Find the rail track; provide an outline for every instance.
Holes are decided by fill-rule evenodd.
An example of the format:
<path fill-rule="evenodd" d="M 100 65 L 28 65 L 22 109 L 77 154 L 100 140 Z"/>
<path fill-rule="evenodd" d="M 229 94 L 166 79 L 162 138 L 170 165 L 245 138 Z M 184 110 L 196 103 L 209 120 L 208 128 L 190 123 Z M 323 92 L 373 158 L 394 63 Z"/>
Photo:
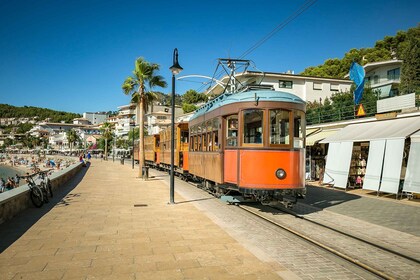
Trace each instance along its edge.
<path fill-rule="evenodd" d="M 300 223 L 305 223 L 312 225 L 307 232 L 295 229 L 292 225 L 285 223 L 274 218 L 270 218 L 267 212 L 262 213 L 256 212 L 265 206 L 246 205 L 236 204 L 239 208 L 268 222 L 273 225 L 282 229 L 340 258 L 380 278 L 385 279 L 420 279 L 416 272 L 420 268 L 420 264 L 419 260 L 374 243 L 362 239 L 334 228 L 316 222 L 295 213 L 289 209 L 275 208 L 271 209 L 292 215 L 298 219 Z M 311 236 L 310 232 L 318 231 L 329 231 L 328 240 Z M 394 263 L 400 263 L 405 264 L 400 269 L 390 268 L 386 262 L 380 263 L 384 260 L 393 260 Z M 349 251 L 349 248 L 362 248 L 367 253 L 363 256 L 353 252 Z M 347 248 L 341 248 L 340 245 L 334 244 L 334 240 L 341 240 L 341 243 L 348 243 Z M 365 257 L 370 255 L 368 252 L 374 252 L 371 259 Z M 375 261 L 376 258 L 381 261 Z M 336 236 L 333 238 L 330 236 Z"/>

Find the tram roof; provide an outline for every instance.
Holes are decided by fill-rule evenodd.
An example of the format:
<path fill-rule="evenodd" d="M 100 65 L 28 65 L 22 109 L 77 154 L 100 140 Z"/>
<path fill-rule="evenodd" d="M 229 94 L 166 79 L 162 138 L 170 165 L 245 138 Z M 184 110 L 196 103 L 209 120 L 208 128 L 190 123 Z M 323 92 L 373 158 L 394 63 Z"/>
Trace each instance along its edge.
<path fill-rule="evenodd" d="M 208 102 L 204 105 L 199 108 L 190 119 L 191 120 L 196 118 L 204 114 L 212 111 L 225 105 L 234 103 L 243 102 L 250 102 L 258 100 L 258 102 L 265 101 L 290 102 L 288 103 L 306 104 L 302 99 L 295 95 L 290 93 L 280 91 L 266 90 L 253 90 L 249 91 L 236 93 L 226 93 Z"/>

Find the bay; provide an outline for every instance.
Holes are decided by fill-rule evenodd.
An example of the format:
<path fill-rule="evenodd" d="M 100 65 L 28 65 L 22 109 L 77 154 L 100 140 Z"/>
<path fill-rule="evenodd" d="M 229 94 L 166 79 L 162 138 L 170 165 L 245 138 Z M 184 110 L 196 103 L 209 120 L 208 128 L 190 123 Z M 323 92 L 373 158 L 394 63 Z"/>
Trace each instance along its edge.
<path fill-rule="evenodd" d="M 4 178 L 6 181 L 8 177 L 13 177 L 17 174 L 21 175 L 25 174 L 22 171 L 12 168 L 8 166 L 0 165 L 0 177 Z"/>

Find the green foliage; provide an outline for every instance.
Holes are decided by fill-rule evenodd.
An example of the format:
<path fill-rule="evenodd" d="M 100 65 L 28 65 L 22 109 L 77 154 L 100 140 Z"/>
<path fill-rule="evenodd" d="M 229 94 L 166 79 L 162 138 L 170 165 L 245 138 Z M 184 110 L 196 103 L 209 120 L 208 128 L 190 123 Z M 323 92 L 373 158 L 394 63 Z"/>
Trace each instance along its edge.
<path fill-rule="evenodd" d="M 415 92 L 420 94 L 420 23 L 417 28 L 409 29 L 406 35 L 406 39 L 404 47 L 402 51 L 402 58 L 404 61 L 401 71 L 401 79 L 400 90 L 403 94 Z"/>
<path fill-rule="evenodd" d="M 59 122 L 63 121 L 67 123 L 71 123 L 74 118 L 80 118 L 81 116 L 80 114 L 57 111 L 49 109 L 29 106 L 19 107 L 14 106 L 6 104 L 0 104 L 0 116 L 3 118 L 25 118 L 25 117 L 29 118 L 38 117 L 38 120 L 42 120 L 49 119 L 50 122 Z"/>
<path fill-rule="evenodd" d="M 323 77 L 332 78 L 342 78 L 349 72 L 350 64 L 354 61 L 362 65 L 369 63 L 388 60 L 395 58 L 404 60 L 404 65 L 409 64 L 405 67 L 411 68 L 412 64 L 418 65 L 419 61 L 418 57 L 418 53 L 420 25 L 407 31 L 400 31 L 394 36 L 387 36 L 382 40 L 378 40 L 373 48 L 352 49 L 346 53 L 342 59 L 335 58 L 326 60 L 323 65 L 307 68 L 300 74 L 302 75 Z M 402 73 L 402 85 L 405 73 L 403 68 Z M 414 73 L 413 69 L 410 73 Z"/>
<path fill-rule="evenodd" d="M 139 138 L 139 128 L 134 128 L 134 140 L 138 140 Z M 132 129 L 129 131 L 128 138 L 130 142 L 130 144 L 133 140 L 133 131 Z"/>
<path fill-rule="evenodd" d="M 183 103 L 194 104 L 201 102 L 207 102 L 208 98 L 204 93 L 198 93 L 197 91 L 190 89 L 182 96 L 182 101 Z"/>
<path fill-rule="evenodd" d="M 19 124 L 17 129 L 16 132 L 16 133 L 21 134 L 28 132 L 31 128 L 32 130 L 33 124 L 27 123 L 22 123 L 20 124 Z"/>
<path fill-rule="evenodd" d="M 184 103 L 182 107 L 184 113 L 189 113 L 195 111 L 197 108 L 198 107 L 193 104 Z"/>
<path fill-rule="evenodd" d="M 353 96 L 354 86 L 350 92 L 342 92 L 334 94 L 330 98 L 326 98 L 323 103 L 313 102 L 308 102 L 307 106 L 306 119 L 308 125 L 319 123 L 335 122 L 338 121 L 351 119 L 355 118 L 355 111 L 358 107 L 354 106 L 354 100 Z M 363 105 L 367 116 L 371 116 L 375 115 L 377 110 L 376 104 L 379 92 L 369 88 L 365 88 L 361 102 Z"/>

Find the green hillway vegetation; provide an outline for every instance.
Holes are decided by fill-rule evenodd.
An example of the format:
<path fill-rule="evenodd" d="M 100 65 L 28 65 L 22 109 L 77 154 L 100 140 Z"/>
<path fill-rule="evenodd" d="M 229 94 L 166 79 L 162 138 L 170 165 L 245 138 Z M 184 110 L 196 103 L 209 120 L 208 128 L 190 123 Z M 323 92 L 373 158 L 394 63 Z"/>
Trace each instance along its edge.
<path fill-rule="evenodd" d="M 373 48 L 352 49 L 344 55 L 342 59 L 335 58 L 326 60 L 324 64 L 318 66 L 306 68 L 300 75 L 334 78 L 343 78 L 349 71 L 351 63 L 354 61 L 362 65 L 369 63 L 389 60 L 394 59 L 399 59 L 404 60 L 401 71 L 401 82 L 399 88 L 401 94 L 414 93 L 420 95 L 420 24 L 416 27 L 412 28 L 407 31 L 400 31 L 394 36 L 387 36 L 382 40 L 377 41 Z M 354 118 L 354 108 L 353 96 L 354 86 L 349 93 L 336 93 L 331 98 L 327 98 L 318 102 L 308 102 L 307 107 L 307 123 L 309 124 L 330 122 Z M 366 112 L 366 116 L 373 116 L 376 112 L 376 102 L 379 94 L 371 89 L 366 84 L 362 100 Z M 418 96 L 416 100 L 420 100 Z"/>

